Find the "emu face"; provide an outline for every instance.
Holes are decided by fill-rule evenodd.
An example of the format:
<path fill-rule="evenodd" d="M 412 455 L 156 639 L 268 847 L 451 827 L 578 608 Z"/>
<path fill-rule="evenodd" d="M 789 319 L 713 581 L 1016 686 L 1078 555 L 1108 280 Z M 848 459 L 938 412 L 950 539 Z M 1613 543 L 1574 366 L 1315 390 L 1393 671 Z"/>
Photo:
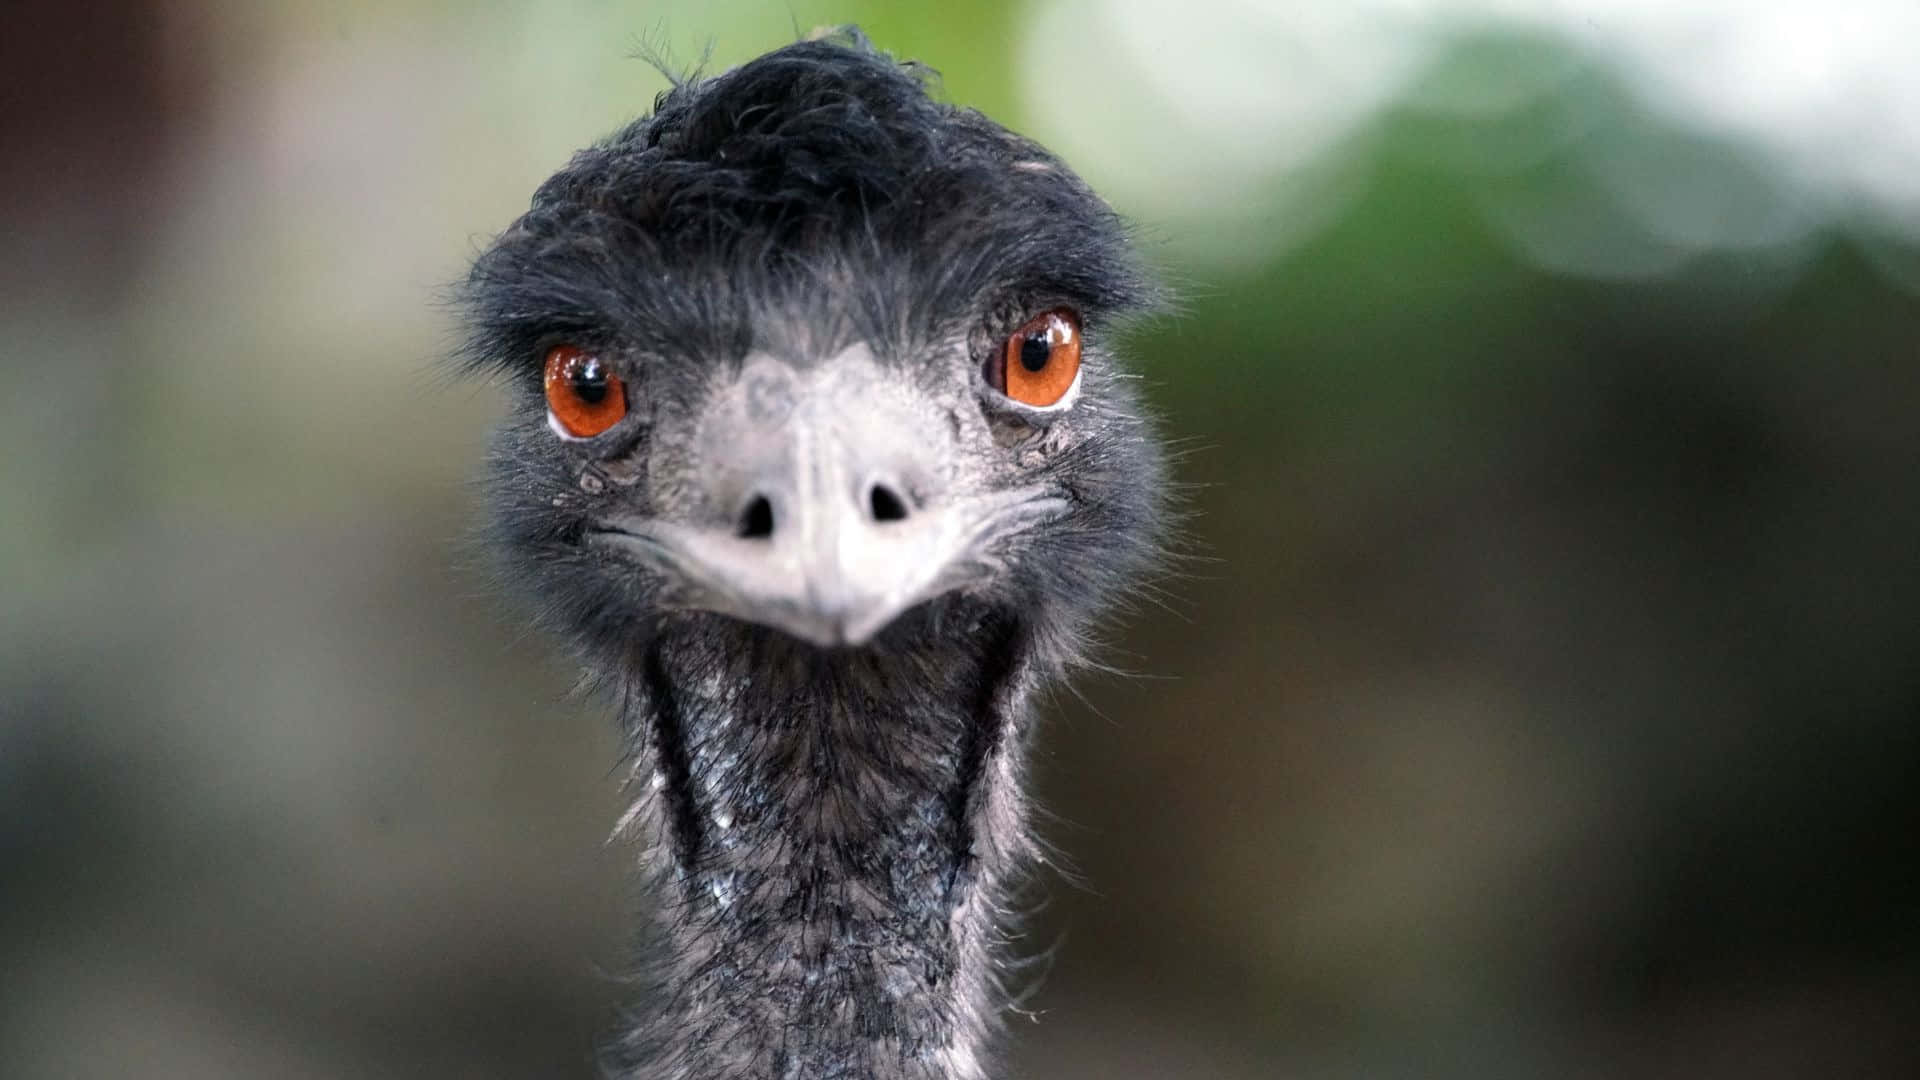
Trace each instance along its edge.
<path fill-rule="evenodd" d="M 578 156 L 538 191 L 531 210 L 478 260 L 465 295 L 474 328 L 468 358 L 512 377 L 515 415 L 496 441 L 494 502 L 510 560 L 550 620 L 594 654 L 620 653 L 684 613 L 713 612 L 824 648 L 871 645 L 907 612 L 958 594 L 1010 611 L 1064 643 L 1150 552 L 1161 467 L 1108 346 L 1114 321 L 1152 299 L 1113 213 L 1053 156 L 974 113 L 934 103 L 912 71 L 868 50 L 818 41 L 789 47 L 727 74 L 663 94 L 655 114 Z"/>

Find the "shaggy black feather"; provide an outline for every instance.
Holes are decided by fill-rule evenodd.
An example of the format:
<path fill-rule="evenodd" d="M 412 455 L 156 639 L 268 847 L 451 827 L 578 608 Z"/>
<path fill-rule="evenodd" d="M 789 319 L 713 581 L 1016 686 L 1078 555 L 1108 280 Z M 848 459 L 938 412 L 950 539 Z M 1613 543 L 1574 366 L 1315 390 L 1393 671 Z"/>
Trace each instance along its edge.
<path fill-rule="evenodd" d="M 1115 325 L 1159 300 L 1116 214 L 1054 156 L 978 114 L 934 100 L 925 75 L 846 35 L 788 46 L 725 74 L 682 82 L 657 100 L 654 113 L 577 156 L 536 192 L 530 209 L 479 256 L 460 294 L 469 334 L 460 358 L 471 371 L 505 375 L 512 412 L 494 441 L 491 460 L 492 539 L 510 585 L 621 703 L 637 765 L 632 831 L 651 846 L 645 867 L 659 899 L 649 997 L 611 1048 L 612 1069 L 625 1077 L 975 1080 L 986 1075 L 986 1040 L 1005 1002 L 997 986 L 1006 892 L 1030 850 L 1023 790 L 1030 698 L 1088 655 L 1090 626 L 1156 558 L 1165 501 L 1159 445 L 1108 342 Z M 703 503 L 695 424 L 751 356 L 771 356 L 799 371 L 856 344 L 943 420 L 944 474 L 955 490 L 1044 492 L 1068 509 L 973 556 L 984 569 L 967 588 L 920 604 L 861 647 L 824 648 L 683 603 L 684 582 L 591 541 L 611 520 L 659 519 L 739 532 L 740 508 Z M 983 361 L 1029 316 L 1061 306 L 1083 319 L 1082 386 L 1071 408 L 1044 415 L 1011 406 L 981 378 Z M 564 442 L 549 431 L 540 381 L 543 353 L 558 342 L 594 348 L 626 384 L 629 414 L 603 436 Z"/>
<path fill-rule="evenodd" d="M 931 340 L 986 303 L 1011 304 L 1044 293 L 1094 315 L 1136 309 L 1157 300 L 1156 286 L 1138 266 L 1117 216 L 1048 152 L 974 112 L 933 101 L 918 75 L 860 43 L 815 40 L 796 44 L 710 80 L 691 82 L 662 94 L 653 114 L 580 154 L 536 192 L 531 210 L 476 261 L 465 290 L 473 333 L 464 354 L 470 366 L 533 378 L 541 340 L 558 335 L 621 335 L 626 344 L 698 365 L 741 354 L 754 342 L 766 308 L 789 304 L 827 319 L 806 322 L 803 345 L 824 351 L 853 337 L 904 347 Z"/>

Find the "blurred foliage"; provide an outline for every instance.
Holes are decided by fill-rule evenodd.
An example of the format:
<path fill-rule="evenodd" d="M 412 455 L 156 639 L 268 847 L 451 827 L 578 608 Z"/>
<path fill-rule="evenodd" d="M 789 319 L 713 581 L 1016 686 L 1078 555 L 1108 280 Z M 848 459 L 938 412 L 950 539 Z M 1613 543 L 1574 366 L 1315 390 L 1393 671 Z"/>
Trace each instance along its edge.
<path fill-rule="evenodd" d="M 1482 21 L 1443 27 L 1429 59 L 1309 162 L 1246 175 L 1234 199 L 1181 200 L 1182 161 L 1112 165 L 1099 147 L 1198 146 L 1162 112 L 1076 104 L 1158 92 L 1111 51 L 1112 77 L 1079 65 L 1051 5 L 239 3 L 30 3 L 7 41 L 0 316 L 13 355 L 0 380 L 0 908 L 0 1076 L 589 1076 L 588 1047 L 619 996 L 625 850 L 601 844 L 620 807 L 615 738 L 598 703 L 569 700 L 570 672 L 495 603 L 464 537 L 491 394 L 446 384 L 433 364 L 451 336 L 439 291 L 567 153 L 642 112 L 665 80 L 628 54 L 644 40 L 720 70 L 817 26 L 857 20 L 881 45 L 940 70 L 944 92 L 1059 147 L 1131 214 L 1183 300 L 1129 344 L 1180 451 L 1191 556 L 1115 646 L 1128 678 L 1095 679 L 1057 703 L 1039 763 L 1049 834 L 1070 860 L 1027 940 L 1052 970 L 1015 1032 L 1018 1076 L 1911 1076 L 1920 972 L 1911 817 L 1920 798 L 1919 253 L 1898 221 L 1816 193 L 1793 167 L 1736 135 L 1678 124 L 1637 76 L 1587 44 Z"/>

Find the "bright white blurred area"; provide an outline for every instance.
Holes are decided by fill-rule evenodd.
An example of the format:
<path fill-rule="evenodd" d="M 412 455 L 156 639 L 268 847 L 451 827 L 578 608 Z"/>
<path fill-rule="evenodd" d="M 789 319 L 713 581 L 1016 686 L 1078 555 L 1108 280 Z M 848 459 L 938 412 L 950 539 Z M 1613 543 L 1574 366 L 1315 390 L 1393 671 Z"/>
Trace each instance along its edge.
<path fill-rule="evenodd" d="M 1910 0 L 1538 0 L 1200 0 L 1175 6 L 1153 0 L 1044 0 L 1033 5 L 1020 70 L 1038 128 L 1126 210 L 1158 222 L 1183 256 L 1223 264 L 1265 261 L 1308 236 L 1356 195 L 1383 153 L 1382 124 L 1407 118 L 1457 129 L 1448 162 L 1467 175 L 1514 174 L 1548 164 L 1559 167 L 1558 190 L 1488 200 L 1487 215 L 1521 254 L 1547 269 L 1604 279 L 1664 275 L 1698 253 L 1789 249 L 1819 227 L 1861 225 L 1920 239 L 1920 6 Z M 1288 224 L 1283 228 L 1245 229 L 1249 204 Z M 1592 218 L 1595 194 L 1622 216 L 1624 229 Z M 1543 108 L 1553 113 L 1543 128 L 1518 122 Z M 1595 89 L 1596 70 L 1612 87 Z"/>

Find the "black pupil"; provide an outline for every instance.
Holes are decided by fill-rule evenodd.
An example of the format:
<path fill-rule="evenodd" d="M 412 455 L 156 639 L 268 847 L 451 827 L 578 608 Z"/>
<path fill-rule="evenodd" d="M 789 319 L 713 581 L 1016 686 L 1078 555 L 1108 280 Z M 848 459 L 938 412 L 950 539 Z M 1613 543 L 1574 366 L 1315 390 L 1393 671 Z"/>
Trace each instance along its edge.
<path fill-rule="evenodd" d="M 1048 335 L 1044 332 L 1036 332 L 1026 337 L 1021 344 L 1019 358 L 1022 365 L 1029 372 L 1037 373 L 1046 366 L 1051 356 L 1052 348 Z"/>
<path fill-rule="evenodd" d="M 605 366 L 599 359 L 588 359 L 576 365 L 572 373 L 571 386 L 578 398 L 589 405 L 599 405 L 606 397 L 608 390 L 608 374 Z"/>

